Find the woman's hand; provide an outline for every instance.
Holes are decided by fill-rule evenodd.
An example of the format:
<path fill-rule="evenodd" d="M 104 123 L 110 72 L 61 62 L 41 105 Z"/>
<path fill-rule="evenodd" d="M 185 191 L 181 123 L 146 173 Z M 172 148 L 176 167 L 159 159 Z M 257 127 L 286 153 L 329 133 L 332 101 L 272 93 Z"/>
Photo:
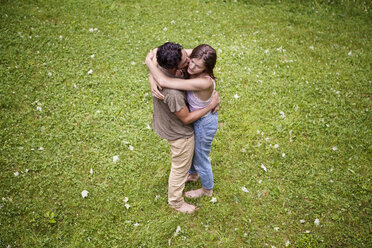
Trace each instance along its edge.
<path fill-rule="evenodd" d="M 157 98 L 162 100 L 164 99 L 164 95 L 160 93 L 162 92 L 158 91 L 163 89 L 162 88 L 158 86 L 156 80 L 152 77 L 151 73 L 149 77 L 149 82 L 151 90 L 153 96 Z"/>
<path fill-rule="evenodd" d="M 146 57 L 145 61 L 146 65 L 149 65 L 151 62 L 152 64 L 152 62 L 154 55 L 152 50 L 150 50 Z"/>

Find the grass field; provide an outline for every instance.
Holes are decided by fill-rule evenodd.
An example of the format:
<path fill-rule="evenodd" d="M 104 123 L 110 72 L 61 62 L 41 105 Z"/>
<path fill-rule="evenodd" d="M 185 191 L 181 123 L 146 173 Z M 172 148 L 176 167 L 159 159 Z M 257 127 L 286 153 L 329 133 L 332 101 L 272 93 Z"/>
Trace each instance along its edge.
<path fill-rule="evenodd" d="M 110 1 L 70 0 L 62 1 L 2 0 L 0 12 L 0 142 L 0 247 L 355 247 L 371 247 L 371 140 L 372 21 L 370 1 L 239 1 L 165 0 Z M 147 52 L 167 41 L 177 42 L 189 49 L 206 42 L 217 50 L 218 60 L 215 73 L 222 104 L 219 113 L 220 126 L 213 144 L 211 157 L 215 180 L 214 203 L 208 198 L 187 201 L 198 206 L 200 210 L 192 216 L 175 212 L 167 206 L 167 185 L 170 166 L 170 151 L 168 143 L 160 138 L 150 128 L 152 120 L 152 96 L 147 82 L 148 70 L 144 63 Z M 201 187 L 199 182 L 186 185 L 186 190 Z M 81 194 L 83 190 L 90 192 L 85 199 Z"/>

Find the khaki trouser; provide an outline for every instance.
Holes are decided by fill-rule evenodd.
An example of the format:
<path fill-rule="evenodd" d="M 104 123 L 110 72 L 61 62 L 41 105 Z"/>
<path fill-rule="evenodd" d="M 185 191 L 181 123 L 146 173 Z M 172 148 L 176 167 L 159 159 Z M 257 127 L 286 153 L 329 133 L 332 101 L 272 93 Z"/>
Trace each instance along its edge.
<path fill-rule="evenodd" d="M 188 138 L 174 140 L 169 142 L 171 146 L 172 156 L 172 162 L 170 174 L 169 178 L 168 193 L 168 203 L 174 208 L 179 208 L 184 202 L 183 196 L 182 196 L 189 169 L 190 169 L 192 161 L 194 150 L 194 135 Z"/>

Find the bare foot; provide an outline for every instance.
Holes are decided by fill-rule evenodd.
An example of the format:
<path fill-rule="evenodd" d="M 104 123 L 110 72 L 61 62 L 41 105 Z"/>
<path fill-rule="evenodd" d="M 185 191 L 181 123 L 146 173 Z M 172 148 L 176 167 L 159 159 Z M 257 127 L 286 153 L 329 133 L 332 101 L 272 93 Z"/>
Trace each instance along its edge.
<path fill-rule="evenodd" d="M 188 198 L 199 198 L 203 196 L 212 196 L 213 192 L 213 190 L 209 190 L 202 188 L 199 189 L 185 192 L 185 196 Z"/>
<path fill-rule="evenodd" d="M 172 206 L 172 208 L 182 213 L 186 213 L 191 214 L 198 210 L 199 210 L 196 206 L 189 204 L 185 202 L 180 206 L 182 207 L 177 208 L 173 208 Z"/>
<path fill-rule="evenodd" d="M 186 182 L 195 182 L 199 179 L 199 175 L 197 174 L 188 174 Z"/>

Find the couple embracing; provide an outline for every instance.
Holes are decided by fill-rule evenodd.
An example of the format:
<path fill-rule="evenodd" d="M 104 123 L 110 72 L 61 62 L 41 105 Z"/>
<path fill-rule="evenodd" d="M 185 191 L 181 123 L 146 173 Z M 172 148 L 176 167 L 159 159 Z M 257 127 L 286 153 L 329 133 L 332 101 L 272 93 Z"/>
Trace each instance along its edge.
<path fill-rule="evenodd" d="M 168 187 L 168 204 L 177 211 L 185 213 L 193 213 L 198 209 L 194 206 L 185 202 L 183 196 L 183 192 L 186 182 L 201 180 L 202 188 L 185 192 L 185 198 L 196 198 L 204 196 L 213 196 L 213 176 L 211 164 L 209 157 L 213 139 L 217 131 L 218 125 L 218 118 L 217 111 L 220 100 L 218 94 L 215 90 L 216 85 L 213 71 L 217 57 L 215 49 L 205 44 L 200 45 L 193 49 L 183 49 L 181 45 L 172 42 L 168 42 L 148 53 L 146 59 L 146 64 L 150 70 L 149 81 L 153 97 L 153 128 L 160 137 L 168 140 L 172 154 L 172 159 Z"/>

